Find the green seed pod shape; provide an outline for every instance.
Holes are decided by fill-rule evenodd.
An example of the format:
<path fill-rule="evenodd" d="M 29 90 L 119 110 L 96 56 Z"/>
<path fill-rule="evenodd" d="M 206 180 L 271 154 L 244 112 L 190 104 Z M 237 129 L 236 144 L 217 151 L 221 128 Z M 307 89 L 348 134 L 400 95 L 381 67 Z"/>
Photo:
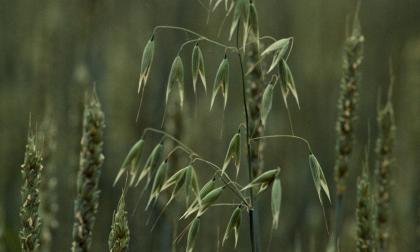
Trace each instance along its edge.
<path fill-rule="evenodd" d="M 238 206 L 233 212 L 231 216 L 228 224 L 223 238 L 222 245 L 223 247 L 224 242 L 230 237 L 230 233 L 232 232 L 233 229 L 235 236 L 235 248 L 236 248 L 239 236 L 239 229 L 241 222 L 241 212 L 242 206 Z"/>
<path fill-rule="evenodd" d="M 133 180 L 137 172 L 135 169 L 138 167 L 138 162 L 140 158 L 140 155 L 142 151 L 144 145 L 144 141 L 145 140 L 141 139 L 135 143 L 132 147 L 124 160 L 118 173 L 113 184 L 115 187 L 115 185 L 124 173 L 128 167 L 130 167 L 132 171 L 130 175 Z"/>
<path fill-rule="evenodd" d="M 212 98 L 211 101 L 210 110 L 212 109 L 216 96 L 220 88 L 222 94 L 224 98 L 224 108 L 226 108 L 227 101 L 228 97 L 229 77 L 229 63 L 226 54 L 224 58 L 221 62 L 218 68 L 215 78 L 213 86 Z"/>
<path fill-rule="evenodd" d="M 256 178 L 250 183 L 241 190 L 242 191 L 256 186 L 260 186 L 260 188 L 259 192 L 260 192 L 266 189 L 273 181 L 280 170 L 278 169 L 274 169 L 265 172 Z"/>
<path fill-rule="evenodd" d="M 330 202 L 330 195 L 327 182 L 321 167 L 318 161 L 314 155 L 310 153 L 309 158 L 309 162 L 311 171 L 316 189 L 320 200 L 322 205 L 321 190 L 322 189 Z"/>
<path fill-rule="evenodd" d="M 222 193 L 224 189 L 224 186 L 211 190 L 201 201 L 200 208 L 199 212 L 197 216 L 201 216 L 215 201 L 219 198 Z"/>
<path fill-rule="evenodd" d="M 290 47 L 291 43 L 293 39 L 291 38 L 284 38 L 286 39 L 281 39 L 275 42 L 268 47 L 262 52 L 261 56 L 263 57 L 267 56 L 272 53 L 274 53 L 273 59 L 269 69 L 267 73 L 269 73 L 279 64 L 280 60 L 284 58 Z"/>
<path fill-rule="evenodd" d="M 267 118 L 271 110 L 272 106 L 272 102 L 274 86 L 275 85 L 269 84 L 265 89 L 263 94 L 261 106 L 261 120 L 263 125 L 265 127 Z"/>
<path fill-rule="evenodd" d="M 154 36 L 152 36 L 152 37 L 148 42 L 145 47 L 143 51 L 141 66 L 139 82 L 138 89 L 138 93 L 140 92 L 142 88 L 146 85 L 147 80 L 150 73 L 151 66 L 153 61 L 155 46 L 154 40 Z"/>
<path fill-rule="evenodd" d="M 198 77 L 200 77 L 200 78 L 206 93 L 207 91 L 207 87 L 205 75 L 204 58 L 201 50 L 197 43 L 194 47 L 193 49 L 192 56 L 192 73 L 193 87 L 194 93 L 196 93 Z"/>
<path fill-rule="evenodd" d="M 200 218 L 198 217 L 196 217 L 192 222 L 190 226 L 187 239 L 187 243 L 186 252 L 191 252 L 193 251 L 197 235 L 199 230 L 200 224 Z"/>
<path fill-rule="evenodd" d="M 168 164 L 167 160 L 166 160 L 162 162 L 162 163 L 159 167 L 156 173 L 153 183 L 151 193 L 148 204 L 147 203 L 146 209 L 147 209 L 151 202 L 154 200 L 158 197 L 166 178 L 168 169 Z"/>
<path fill-rule="evenodd" d="M 240 163 L 241 153 L 241 140 L 240 133 L 236 133 L 232 138 L 229 145 L 224 162 L 222 170 L 223 174 L 231 161 L 235 161 L 234 162 L 236 169 L 236 173 L 238 176 Z"/>
<path fill-rule="evenodd" d="M 271 203 L 272 212 L 273 220 L 272 225 L 273 229 L 277 229 L 278 225 L 281 203 L 282 193 L 280 177 L 281 176 L 277 175 L 274 181 L 272 186 Z"/>
<path fill-rule="evenodd" d="M 166 104 L 168 104 L 169 96 L 174 86 L 177 85 L 178 87 L 180 107 L 182 108 L 183 107 L 184 95 L 184 68 L 181 57 L 178 55 L 174 60 L 172 64 L 168 80 L 166 92 Z"/>
<path fill-rule="evenodd" d="M 163 145 L 164 144 L 160 143 L 159 144 L 155 146 L 148 158 L 140 175 L 136 183 L 136 186 L 141 182 L 144 177 L 148 176 L 148 179 L 147 184 L 151 183 L 150 182 L 150 173 L 152 169 L 156 168 L 159 161 L 161 157 L 163 150 Z"/>

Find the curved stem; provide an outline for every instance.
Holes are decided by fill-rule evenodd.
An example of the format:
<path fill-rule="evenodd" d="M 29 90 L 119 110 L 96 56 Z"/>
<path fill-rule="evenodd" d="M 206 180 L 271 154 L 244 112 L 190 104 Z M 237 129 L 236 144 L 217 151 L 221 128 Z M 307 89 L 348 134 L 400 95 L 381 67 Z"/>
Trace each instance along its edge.
<path fill-rule="evenodd" d="M 290 128 L 292 136 L 293 135 L 295 135 L 294 130 L 293 124 L 290 111 L 288 107 L 286 107 L 288 117 L 289 123 Z"/>
<path fill-rule="evenodd" d="M 263 136 L 250 139 L 252 141 L 256 141 L 264 139 L 277 138 L 287 138 L 296 139 L 304 142 L 306 145 L 310 153 L 313 153 L 309 141 L 304 138 L 294 135 L 270 135 L 266 136 Z"/>
<path fill-rule="evenodd" d="M 184 42 L 180 47 L 177 53 L 177 55 L 179 55 L 185 46 L 190 43 L 197 42 L 201 40 L 202 40 L 201 36 L 200 38 L 194 39 L 189 40 Z"/>
<path fill-rule="evenodd" d="M 240 198 L 247 207 L 250 208 L 252 207 L 242 194 L 240 190 L 238 188 L 235 182 L 232 180 L 230 178 L 226 173 L 222 173 L 222 169 L 220 167 L 213 163 L 207 160 L 203 159 L 199 157 L 195 157 L 191 162 L 192 163 L 195 161 L 200 161 L 207 164 L 215 169 L 217 173 L 220 173 L 220 177 L 227 187 Z M 231 186 L 229 185 L 233 185 L 233 189 Z"/>
<path fill-rule="evenodd" d="M 154 34 L 158 29 L 165 29 L 180 30 L 194 35 L 215 45 L 225 48 L 227 50 L 231 50 L 235 51 L 238 49 L 235 47 L 229 46 L 222 43 L 209 38 L 202 35 L 198 33 L 193 31 L 186 28 L 174 26 L 167 26 L 164 25 L 160 26 L 156 26 L 153 31 Z"/>
<path fill-rule="evenodd" d="M 261 40 L 268 39 L 273 41 L 274 42 L 278 40 L 271 36 L 266 35 L 268 36 L 262 36 L 258 39 Z"/>
<path fill-rule="evenodd" d="M 182 146 L 178 145 L 179 146 L 174 147 L 167 155 L 165 159 L 167 159 L 165 160 L 169 159 L 171 155 L 175 153 L 177 150 L 181 150 L 190 155 L 192 154 Z"/>
<path fill-rule="evenodd" d="M 154 132 L 162 135 L 172 140 L 181 146 L 186 150 L 188 151 L 190 155 L 195 155 L 199 156 L 194 151 L 182 142 L 171 135 L 164 131 L 152 128 L 147 128 L 145 129 L 144 129 L 142 137 L 143 138 L 147 132 Z"/>

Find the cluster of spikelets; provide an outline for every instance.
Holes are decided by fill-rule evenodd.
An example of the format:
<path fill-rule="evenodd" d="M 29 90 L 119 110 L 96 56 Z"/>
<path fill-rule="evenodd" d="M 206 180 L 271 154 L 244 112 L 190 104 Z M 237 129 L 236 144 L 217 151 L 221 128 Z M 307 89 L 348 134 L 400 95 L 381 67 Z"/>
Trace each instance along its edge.
<path fill-rule="evenodd" d="M 363 57 L 363 51 L 364 37 L 361 33 L 360 23 L 357 12 L 354 21 L 352 33 L 346 40 L 345 45 L 345 51 L 343 67 L 343 76 L 341 86 L 340 97 L 338 103 L 339 114 L 338 116 L 336 128 L 337 133 L 335 175 L 336 189 L 338 197 L 341 197 L 345 190 L 345 181 L 349 168 L 349 159 L 352 152 L 354 133 L 354 120 L 356 116 L 356 109 L 358 97 L 358 91 L 360 83 L 360 68 Z"/>
<path fill-rule="evenodd" d="M 374 220 L 374 211 L 372 202 L 373 198 L 373 195 L 371 191 L 369 177 L 369 171 L 368 167 L 367 160 L 365 160 L 362 175 L 358 180 L 357 187 L 357 206 L 356 210 L 357 228 L 357 252 L 370 252 L 375 251 L 375 243 Z"/>
<path fill-rule="evenodd" d="M 186 252 L 192 252 L 200 227 L 201 217 L 216 203 L 227 187 L 238 198 L 228 222 L 223 238 L 223 244 L 233 234 L 237 245 L 243 210 L 253 212 L 253 190 L 261 193 L 271 186 L 272 228 L 278 228 L 282 192 L 279 168 L 262 172 L 254 172 L 257 176 L 253 178 L 252 172 L 260 158 L 259 153 L 262 149 L 258 145 L 256 139 L 263 139 L 262 130 L 266 123 L 272 104 L 274 87 L 279 83 L 284 102 L 287 108 L 287 98 L 291 95 L 299 106 L 298 96 L 291 70 L 286 61 L 292 49 L 293 37 L 276 40 L 260 53 L 257 13 L 252 1 L 244 0 L 226 1 L 227 16 L 233 12 L 232 23 L 229 34 L 229 40 L 236 31 L 237 37 L 237 47 L 231 47 L 207 38 L 189 30 L 177 27 L 156 27 L 143 52 L 138 91 L 142 97 L 153 61 L 155 46 L 155 33 L 158 28 L 169 28 L 183 30 L 198 37 L 186 42 L 181 46 L 172 64 L 169 75 L 165 99 L 167 104 L 175 88 L 178 92 L 178 99 L 181 109 L 184 103 L 184 83 L 185 71 L 180 52 L 189 43 L 195 43 L 192 53 L 192 64 L 191 68 L 194 94 L 199 80 L 207 90 L 203 53 L 198 42 L 205 41 L 223 48 L 226 51 L 215 75 L 210 107 L 211 109 L 219 92 L 224 98 L 224 108 L 227 104 L 229 85 L 229 53 L 239 54 L 244 88 L 244 106 L 246 117 L 246 131 L 247 141 L 241 141 L 241 130 L 234 134 L 228 147 L 223 165 L 219 166 L 205 159 L 176 138 L 165 132 L 149 128 L 145 130 L 141 139 L 131 148 L 118 173 L 114 184 L 127 173 L 126 185 L 113 218 L 109 240 L 110 251 L 127 251 L 130 235 L 125 207 L 125 190 L 145 182 L 144 191 L 150 189 L 150 194 L 146 208 L 155 205 L 161 193 L 170 190 L 170 197 L 162 211 L 169 205 L 182 188 L 185 188 L 187 207 L 181 219 L 193 218 L 188 225 Z M 89 251 L 98 204 L 99 192 L 98 184 L 104 159 L 103 154 L 103 141 L 104 115 L 95 92 L 86 102 L 83 117 L 83 134 L 81 144 L 80 164 L 77 180 L 77 193 L 74 206 L 74 221 L 72 251 Z M 35 249 L 39 243 L 39 218 L 37 214 L 39 202 L 37 193 L 42 165 L 34 178 L 23 173 L 25 181 L 31 179 L 36 182 L 27 193 L 23 188 L 24 208 L 33 203 L 36 208 L 29 213 L 21 213 L 24 225 L 21 234 L 22 241 L 29 240 Z M 309 151 L 309 165 L 320 202 L 323 208 L 322 191 L 330 199 L 329 191 L 323 171 L 307 140 L 298 136 L 284 135 L 306 143 Z M 242 187 L 237 181 L 230 178 L 227 170 L 231 163 L 236 167 L 236 180 L 240 170 L 241 150 L 243 142 L 247 143 L 248 154 L 252 154 L 249 162 L 250 182 Z M 146 160 L 142 169 L 140 169 L 140 159 L 144 144 L 144 137 L 149 131 L 160 134 L 164 137 L 154 148 Z M 176 150 L 182 150 L 189 159 L 188 165 L 169 174 L 170 169 L 168 161 Z M 215 170 L 214 176 L 201 187 L 194 165 L 199 162 Z M 170 139 L 176 146 L 164 157 L 164 141 Z M 271 80 L 264 89 L 261 84 L 265 74 L 271 74 Z M 249 74 L 251 76 L 248 83 L 248 99 L 245 94 L 245 76 Z M 248 59 L 246 75 L 242 65 L 242 58 L 245 54 Z M 239 47 L 239 30 L 242 26 L 243 34 L 243 47 Z M 272 59 L 267 71 L 263 69 L 263 60 Z M 35 228 L 30 232 L 24 233 L 26 222 Z M 251 153 L 251 136 L 258 147 Z M 248 103 L 250 108 L 251 124 L 248 123 Z M 243 194 L 245 190 L 250 191 L 250 199 Z M 216 9 L 222 1 L 217 1 L 212 9 Z M 232 207 L 232 204 L 221 203 L 220 205 Z M 189 200 L 191 194 L 193 199 Z"/>
<path fill-rule="evenodd" d="M 378 227 L 378 246 L 380 250 L 385 250 L 387 246 L 387 242 L 389 238 L 388 223 L 389 225 L 390 185 L 391 181 L 393 156 L 395 125 L 393 107 L 391 102 L 392 88 L 392 80 L 391 82 L 391 86 L 389 91 L 388 100 L 381 110 L 379 111 L 377 120 L 379 129 L 379 134 L 376 146 L 377 162 L 375 172 L 377 183 L 376 193 L 377 209 L 377 220 L 376 220 Z"/>
<path fill-rule="evenodd" d="M 91 244 L 92 231 L 94 226 L 96 213 L 98 208 L 99 192 L 98 185 L 101 172 L 101 167 L 104 161 L 103 150 L 103 142 L 104 116 L 98 99 L 94 90 L 94 92 L 86 103 L 83 118 L 83 134 L 81 142 L 80 166 L 77 177 L 77 193 L 74 208 L 74 219 L 73 236 L 72 251 L 88 251 Z"/>
<path fill-rule="evenodd" d="M 39 248 L 40 240 L 41 222 L 39 214 L 39 207 L 40 203 L 39 188 L 41 181 L 41 173 L 43 169 L 42 158 L 38 145 L 36 136 L 30 132 L 27 141 L 24 162 L 21 167 L 21 171 L 23 179 L 23 184 L 21 190 L 22 204 L 20 209 L 21 229 L 19 233 L 22 251 L 34 251 Z"/>
<path fill-rule="evenodd" d="M 127 180 L 129 186 L 137 186 L 145 180 L 144 192 L 150 187 L 150 193 L 146 209 L 155 205 L 161 193 L 171 189 L 169 200 L 163 208 L 162 212 L 166 209 L 180 189 L 185 187 L 186 196 L 188 206 L 181 219 L 185 219 L 191 216 L 195 216 L 189 224 L 189 230 L 187 240 L 187 252 L 192 250 L 199 229 L 201 216 L 215 203 L 225 188 L 229 188 L 239 200 L 232 215 L 225 233 L 224 240 L 229 237 L 230 232 L 234 231 L 236 243 L 240 221 L 240 212 L 245 208 L 252 216 L 254 200 L 252 192 L 254 187 L 260 187 L 259 193 L 272 186 L 272 196 L 273 228 L 278 227 L 281 197 L 281 186 L 279 169 L 269 170 L 260 174 L 261 146 L 258 141 L 254 141 L 255 147 L 251 149 L 251 138 L 258 139 L 261 135 L 271 109 L 274 89 L 278 82 L 286 108 L 289 95 L 293 97 L 299 107 L 299 100 L 292 73 L 288 65 L 287 60 L 293 46 L 293 38 L 286 38 L 274 41 L 261 52 L 257 12 L 254 4 L 250 0 L 225 1 L 226 18 L 232 13 L 232 24 L 229 31 L 229 41 L 236 32 L 237 47 L 225 45 L 182 27 L 162 26 L 155 27 L 152 34 L 143 51 L 138 89 L 142 100 L 149 77 L 154 57 L 157 37 L 157 29 L 172 29 L 184 31 L 196 37 L 183 43 L 174 59 L 170 69 L 165 96 L 166 106 L 174 93 L 181 109 L 185 101 L 185 66 L 180 53 L 189 44 L 195 44 L 192 50 L 191 62 L 192 86 L 196 96 L 198 81 L 202 83 L 205 90 L 207 90 L 204 56 L 199 43 L 206 42 L 223 48 L 225 52 L 215 75 L 211 97 L 210 108 L 211 110 L 218 95 L 222 95 L 224 109 L 228 102 L 230 71 L 230 63 L 229 54 L 238 54 L 240 61 L 244 92 L 243 96 L 246 119 L 246 141 L 241 141 L 241 129 L 232 137 L 222 166 L 217 165 L 203 158 L 183 143 L 166 132 L 153 129 L 146 129 L 141 139 L 133 145 L 123 163 L 114 184 L 125 174 L 129 174 Z M 308 142 L 304 138 L 294 137 L 306 142 L 310 151 L 309 162 L 316 190 L 322 205 L 322 191 L 330 199 L 327 183 L 321 167 L 312 152 Z M 239 175 L 242 143 L 246 143 L 248 152 L 248 164 L 250 171 L 250 180 L 248 185 L 243 187 L 229 177 L 227 169 L 232 162 L 236 168 L 236 179 Z M 162 141 L 155 146 L 149 155 L 141 170 L 140 159 L 144 144 L 144 138 L 147 132 L 153 132 L 163 136 Z M 194 167 L 196 162 L 201 162 L 215 170 L 214 178 L 200 188 L 197 175 Z M 169 160 L 176 149 L 184 152 L 189 159 L 189 164 L 169 175 L 171 169 Z M 164 157 L 163 143 L 167 138 L 175 142 L 175 147 Z M 264 87 L 261 82 L 266 74 L 271 74 L 271 81 Z M 272 59 L 267 71 L 263 69 L 263 63 L 268 59 Z M 214 11 L 223 1 L 217 1 L 209 9 Z M 242 47 L 240 47 L 239 31 L 242 27 Z M 243 69 L 242 61 L 245 57 L 247 64 L 247 69 Z M 250 192 L 249 200 L 243 193 L 247 188 Z M 195 199 L 190 203 L 187 195 L 195 195 Z M 245 76 L 251 76 L 247 78 L 248 88 L 246 96 Z M 216 181 L 220 181 L 223 185 L 216 187 Z"/>
<path fill-rule="evenodd" d="M 128 251 L 130 237 L 130 233 L 128 225 L 127 211 L 125 209 L 125 193 L 124 190 L 120 198 L 116 212 L 114 212 L 109 239 L 108 243 L 110 252 L 124 252 Z"/>

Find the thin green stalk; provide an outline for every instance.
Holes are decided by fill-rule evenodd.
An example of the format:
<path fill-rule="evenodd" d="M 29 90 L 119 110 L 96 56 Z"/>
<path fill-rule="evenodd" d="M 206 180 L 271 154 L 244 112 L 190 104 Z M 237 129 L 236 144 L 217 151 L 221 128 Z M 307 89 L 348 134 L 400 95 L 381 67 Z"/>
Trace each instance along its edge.
<path fill-rule="evenodd" d="M 240 21 L 238 24 L 236 35 L 237 49 L 241 72 L 242 84 L 242 91 L 243 105 L 246 123 L 246 132 L 247 152 L 248 170 L 249 182 L 253 181 L 252 161 L 251 150 L 252 152 L 250 141 L 250 133 L 248 113 L 245 82 L 245 77 L 242 59 L 239 48 L 239 39 Z M 255 234 L 254 211 L 254 199 L 253 190 L 251 187 L 249 190 L 251 204 L 251 208 L 248 210 L 249 212 L 250 233 L 251 247 L 252 252 L 258 252 L 257 242 L 256 239 Z"/>
<path fill-rule="evenodd" d="M 296 139 L 301 141 L 304 142 L 307 147 L 309 152 L 313 154 L 309 141 L 302 137 L 301 137 L 294 135 L 284 135 L 278 134 L 276 135 L 269 135 L 260 137 L 252 138 L 251 137 L 250 141 L 254 141 L 266 139 L 275 138 L 285 138 Z"/>
<path fill-rule="evenodd" d="M 232 50 L 234 51 L 239 50 L 235 47 L 229 46 L 214 40 L 206 37 L 198 33 L 193 31 L 186 28 L 174 26 L 165 26 L 161 25 L 163 26 L 156 26 L 153 31 L 153 33 L 155 33 L 160 29 L 165 29 L 180 30 L 194 35 L 200 38 L 201 39 L 213 44 L 224 48 L 227 50 Z"/>

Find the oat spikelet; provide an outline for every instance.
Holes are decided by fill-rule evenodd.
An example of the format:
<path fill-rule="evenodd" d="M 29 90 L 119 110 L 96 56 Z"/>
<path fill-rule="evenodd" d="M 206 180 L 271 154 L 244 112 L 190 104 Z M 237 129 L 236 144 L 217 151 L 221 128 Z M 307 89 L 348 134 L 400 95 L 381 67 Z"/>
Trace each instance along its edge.
<path fill-rule="evenodd" d="M 22 204 L 20 210 L 21 228 L 19 234 L 22 251 L 26 252 L 31 251 L 35 251 L 39 248 L 40 240 L 41 222 L 39 214 L 39 207 L 40 203 L 39 194 L 39 189 L 41 181 L 41 173 L 43 168 L 42 163 L 42 157 L 37 145 L 37 140 L 34 135 L 30 132 L 27 142 L 24 162 L 21 166 L 21 172 L 23 180 L 23 184 L 21 190 Z"/>
<path fill-rule="evenodd" d="M 394 142 L 395 126 L 393 107 L 391 101 L 391 95 L 389 95 L 388 100 L 384 107 L 379 111 L 377 120 L 379 129 L 379 134 L 376 145 L 377 162 L 375 172 L 377 183 L 376 195 L 378 207 L 377 208 L 377 217 L 376 221 L 378 230 L 378 244 L 380 251 L 385 251 L 387 247 L 387 242 L 389 238 L 389 220 L 390 198 L 390 184 L 392 176 L 392 167 Z"/>
<path fill-rule="evenodd" d="M 337 197 L 341 198 L 345 190 L 345 180 L 347 176 L 349 168 L 349 160 L 352 152 L 354 133 L 353 125 L 356 114 L 356 109 L 358 98 L 358 90 L 360 79 L 360 68 L 363 57 L 363 49 L 364 37 L 361 33 L 360 24 L 356 13 L 352 34 L 347 38 L 345 42 L 343 70 L 343 75 L 341 83 L 341 89 L 338 104 L 338 116 L 336 126 L 337 137 L 336 146 L 335 180 L 336 184 Z"/>
<path fill-rule="evenodd" d="M 371 202 L 372 204 L 372 197 L 370 189 L 367 160 L 363 168 L 362 176 L 358 179 L 357 188 L 357 206 L 356 210 L 357 230 L 357 252 L 371 252 L 375 251 L 374 237 L 374 233 L 372 225 L 373 212 Z"/>
<path fill-rule="evenodd" d="M 127 212 L 125 209 L 125 192 L 123 192 L 119 201 L 117 210 L 118 211 L 114 212 L 112 224 L 108 242 L 110 252 L 124 252 L 128 251 L 130 236 L 129 226 L 128 225 Z"/>
<path fill-rule="evenodd" d="M 74 220 L 73 235 L 72 252 L 89 251 L 93 229 L 95 221 L 95 217 L 98 207 L 99 192 L 98 185 L 102 165 L 104 160 L 103 151 L 103 142 L 104 116 L 98 99 L 95 91 L 85 105 L 83 123 L 83 134 L 81 144 L 80 165 L 77 178 L 77 193 L 74 208 Z"/>

